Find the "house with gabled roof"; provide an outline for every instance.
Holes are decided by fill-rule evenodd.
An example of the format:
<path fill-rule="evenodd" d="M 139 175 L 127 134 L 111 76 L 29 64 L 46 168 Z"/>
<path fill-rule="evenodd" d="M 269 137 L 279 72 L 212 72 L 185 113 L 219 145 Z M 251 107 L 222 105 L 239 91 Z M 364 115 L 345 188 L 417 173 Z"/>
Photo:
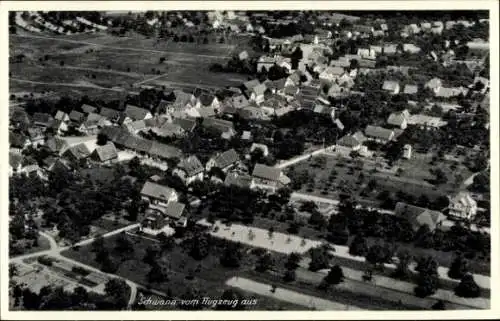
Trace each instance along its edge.
<path fill-rule="evenodd" d="M 63 154 L 62 156 L 67 159 L 71 161 L 78 161 L 86 158 L 90 156 L 92 152 L 85 143 L 81 143 L 67 149 Z"/>
<path fill-rule="evenodd" d="M 324 71 L 319 74 L 319 79 L 324 83 L 333 83 L 337 79 L 345 73 L 344 68 L 338 67 L 327 67 Z"/>
<path fill-rule="evenodd" d="M 69 115 L 70 120 L 75 123 L 77 124 L 81 124 L 85 119 L 85 114 L 81 112 L 74 110 L 72 110 Z"/>
<path fill-rule="evenodd" d="M 99 114 L 107 119 L 112 122 L 117 122 L 120 117 L 121 113 L 120 111 L 113 109 L 105 107 L 101 107 Z"/>
<path fill-rule="evenodd" d="M 267 157 L 269 154 L 269 149 L 267 145 L 258 143 L 254 143 L 251 145 L 250 152 L 251 153 L 252 153 L 256 150 L 259 149 L 262 151 L 262 155 L 265 157 Z"/>
<path fill-rule="evenodd" d="M 9 134 L 9 141 L 10 147 L 12 147 L 20 150 L 21 151 L 25 148 L 31 145 L 31 142 L 29 138 L 23 134 L 10 131 Z"/>
<path fill-rule="evenodd" d="M 46 136 L 45 133 L 45 128 L 35 127 L 31 128 L 28 128 L 27 132 L 28 132 L 29 139 L 31 143 L 31 146 L 36 147 L 42 145 L 44 145 Z"/>
<path fill-rule="evenodd" d="M 389 125 L 397 127 L 401 129 L 406 129 L 408 124 L 409 112 L 406 110 L 398 112 L 394 112 L 390 114 L 387 120 L 387 122 Z"/>
<path fill-rule="evenodd" d="M 368 125 L 365 130 L 365 134 L 367 138 L 375 141 L 381 143 L 386 143 L 390 141 L 394 138 L 394 131 L 389 129 L 384 128 L 379 126 Z"/>
<path fill-rule="evenodd" d="M 242 188 L 250 188 L 252 181 L 252 177 L 248 175 L 244 174 L 234 173 L 235 172 L 231 173 L 228 173 L 224 181 L 224 185 L 229 186 L 236 186 Z"/>
<path fill-rule="evenodd" d="M 392 94 L 398 94 L 400 90 L 400 86 L 398 82 L 386 80 L 383 84 L 382 89 L 383 90 L 387 91 Z"/>
<path fill-rule="evenodd" d="M 186 132 L 191 132 L 196 128 L 197 124 L 197 123 L 196 119 L 188 118 L 174 118 L 172 121 L 172 123 L 178 125 Z"/>
<path fill-rule="evenodd" d="M 240 158 L 237 152 L 233 149 L 230 149 L 224 152 L 216 154 L 214 157 L 210 158 L 206 165 L 206 171 L 210 171 L 213 167 L 218 168 L 225 172 L 234 166 L 239 162 Z"/>
<path fill-rule="evenodd" d="M 85 114 L 96 113 L 97 111 L 97 107 L 92 106 L 87 104 L 83 104 L 81 107 L 81 109 Z"/>
<path fill-rule="evenodd" d="M 343 153 L 344 154 L 348 154 L 353 151 L 359 151 L 363 143 L 359 140 L 353 135 L 347 135 L 342 137 L 336 142 L 335 149 Z"/>
<path fill-rule="evenodd" d="M 451 218 L 463 220 L 472 220 L 476 216 L 478 208 L 477 206 L 477 202 L 471 197 L 470 193 L 462 191 L 453 196 L 448 196 L 449 199 L 448 214 Z"/>
<path fill-rule="evenodd" d="M 228 132 L 232 134 L 232 135 L 236 134 L 236 131 L 235 131 L 233 122 L 226 120 L 215 118 L 204 118 L 201 124 L 202 127 L 215 131 L 215 132 L 223 134 Z"/>
<path fill-rule="evenodd" d="M 418 86 L 416 85 L 407 84 L 404 88 L 403 93 L 407 95 L 413 95 L 418 93 Z"/>
<path fill-rule="evenodd" d="M 70 121 L 69 115 L 66 112 L 59 110 L 56 113 L 55 117 L 54 115 L 55 120 L 58 120 L 66 122 Z"/>
<path fill-rule="evenodd" d="M 117 151 L 115 145 L 111 142 L 107 142 L 107 144 L 101 146 L 97 146 L 93 153 L 91 154 L 91 158 L 96 161 L 106 164 L 108 164 L 116 160 L 117 160 L 118 156 Z"/>
<path fill-rule="evenodd" d="M 269 190 L 273 192 L 289 184 L 290 180 L 287 176 L 283 174 L 281 169 L 276 167 L 272 167 L 262 164 L 256 164 L 253 170 L 252 175 L 252 180 L 250 188 L 253 188 Z"/>
<path fill-rule="evenodd" d="M 421 48 L 411 43 L 407 43 L 403 44 L 403 51 L 406 52 L 413 54 L 416 54 L 420 52 L 421 50 Z"/>
<path fill-rule="evenodd" d="M 265 98 L 265 96 L 264 95 L 267 90 L 267 88 L 265 84 L 259 84 L 251 89 L 249 101 L 256 102 L 254 103 L 259 104 L 263 102 Z"/>
<path fill-rule="evenodd" d="M 406 219 L 411 225 L 414 231 L 416 231 L 424 225 L 427 225 L 432 232 L 436 229 L 439 229 L 446 217 L 443 213 L 412 205 L 401 202 L 397 202 L 396 206 L 394 211 L 396 216 Z"/>
<path fill-rule="evenodd" d="M 173 171 L 172 174 L 177 176 L 183 181 L 186 186 L 197 180 L 202 181 L 204 173 L 204 167 L 200 161 L 194 154 L 190 156 L 182 159 L 177 166 Z"/>
<path fill-rule="evenodd" d="M 429 88 L 431 90 L 435 93 L 437 93 L 440 89 L 442 87 L 442 83 L 441 79 L 434 77 L 425 84 L 425 88 Z"/>
<path fill-rule="evenodd" d="M 54 120 L 52 116 L 49 114 L 44 113 L 40 113 L 36 112 L 38 113 L 34 113 L 32 118 L 32 122 L 35 126 L 47 128 L 51 127 Z"/>
<path fill-rule="evenodd" d="M 155 183 L 150 181 L 146 181 L 142 188 L 140 193 L 143 200 L 147 201 L 151 204 L 156 205 L 161 205 L 166 206 L 170 202 L 174 202 L 178 201 L 178 196 L 177 192 L 173 189 L 169 187 Z"/>
<path fill-rule="evenodd" d="M 146 109 L 142 108 L 129 104 L 127 104 L 125 110 L 124 109 L 124 114 L 133 121 L 143 120 L 147 119 L 152 118 L 152 115 L 150 111 Z"/>

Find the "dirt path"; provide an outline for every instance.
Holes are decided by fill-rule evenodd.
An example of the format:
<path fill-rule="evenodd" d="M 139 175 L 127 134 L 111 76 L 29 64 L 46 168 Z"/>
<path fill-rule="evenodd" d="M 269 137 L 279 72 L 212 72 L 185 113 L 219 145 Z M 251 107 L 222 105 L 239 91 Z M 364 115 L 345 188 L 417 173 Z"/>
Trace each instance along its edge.
<path fill-rule="evenodd" d="M 27 35 L 10 35 L 13 37 L 27 38 L 40 39 L 45 39 L 58 41 L 72 43 L 89 45 L 108 48 L 122 50 L 126 50 L 144 52 L 161 53 L 165 53 L 178 54 L 188 56 L 200 57 L 216 59 L 226 59 L 231 57 L 229 56 L 221 56 L 200 54 L 196 54 L 183 52 L 179 52 L 163 50 L 145 49 L 141 48 L 125 47 L 109 45 L 105 45 L 91 42 L 87 41 L 73 40 L 54 37 L 41 36 Z"/>
<path fill-rule="evenodd" d="M 277 287 L 273 294 L 271 291 L 271 285 L 254 281 L 249 279 L 238 277 L 233 277 L 226 281 L 226 285 L 239 288 L 246 291 L 255 293 L 260 295 L 287 302 L 319 310 L 364 310 L 353 305 L 348 305 L 335 302 L 289 290 Z"/>

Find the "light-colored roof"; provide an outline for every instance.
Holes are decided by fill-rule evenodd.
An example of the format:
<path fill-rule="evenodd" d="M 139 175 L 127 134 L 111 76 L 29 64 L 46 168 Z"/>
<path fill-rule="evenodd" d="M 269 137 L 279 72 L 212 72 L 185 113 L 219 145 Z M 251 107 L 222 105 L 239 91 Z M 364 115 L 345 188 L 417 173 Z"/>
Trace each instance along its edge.
<path fill-rule="evenodd" d="M 240 187 L 244 187 L 248 188 L 251 184 L 252 177 L 251 179 L 251 177 L 247 175 L 243 175 L 236 173 L 228 173 L 226 177 L 224 183 L 224 184 L 228 186 L 235 185 Z"/>
<path fill-rule="evenodd" d="M 265 84 L 260 84 L 252 88 L 252 92 L 256 94 L 257 95 L 263 95 L 267 89 L 267 88 Z"/>
<path fill-rule="evenodd" d="M 393 114 L 392 112 L 388 118 L 387 123 L 391 125 L 398 126 L 404 125 L 403 124 L 406 120 L 407 122 L 407 118 L 403 113 L 399 112 L 394 112 Z"/>
<path fill-rule="evenodd" d="M 418 91 L 418 86 L 416 85 L 405 85 L 404 90 L 404 94 L 416 94 Z"/>
<path fill-rule="evenodd" d="M 81 108 L 83 112 L 88 114 L 89 113 L 93 113 L 97 111 L 97 107 L 92 106 L 87 104 L 83 104 L 81 107 Z"/>
<path fill-rule="evenodd" d="M 384 90 L 390 91 L 394 91 L 398 89 L 399 87 L 399 83 L 395 81 L 386 81 L 388 80 L 384 81 L 382 88 Z"/>
<path fill-rule="evenodd" d="M 341 146 L 350 147 L 350 148 L 358 146 L 361 144 L 354 136 L 350 135 L 347 135 L 341 138 L 337 141 L 337 145 Z"/>
<path fill-rule="evenodd" d="M 433 89 L 440 87 L 442 84 L 442 83 L 441 79 L 435 77 L 428 81 L 425 85 L 427 87 Z"/>
<path fill-rule="evenodd" d="M 476 202 L 471 196 L 469 193 L 465 192 L 461 191 L 463 192 L 460 192 L 453 197 L 451 198 L 450 202 L 453 203 L 460 203 L 464 206 L 468 206 L 473 207 L 471 206 L 476 206 L 477 203 Z"/>

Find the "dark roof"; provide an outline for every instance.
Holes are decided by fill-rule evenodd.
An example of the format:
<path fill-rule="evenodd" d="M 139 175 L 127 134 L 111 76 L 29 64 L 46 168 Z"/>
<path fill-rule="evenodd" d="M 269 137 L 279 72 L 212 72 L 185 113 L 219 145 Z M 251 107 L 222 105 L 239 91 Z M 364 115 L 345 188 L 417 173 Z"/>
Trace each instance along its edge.
<path fill-rule="evenodd" d="M 176 118 L 171 122 L 180 126 L 186 131 L 191 132 L 196 127 L 197 123 L 195 119 L 187 118 Z"/>
<path fill-rule="evenodd" d="M 170 201 L 165 208 L 164 214 L 169 217 L 178 219 L 181 218 L 185 208 L 185 204 L 173 201 Z"/>
<path fill-rule="evenodd" d="M 133 120 L 143 120 L 149 112 L 149 110 L 132 105 L 128 104 L 127 105 L 124 112 L 125 113 L 127 117 L 131 118 Z"/>
<path fill-rule="evenodd" d="M 53 118 L 50 114 L 42 113 L 34 113 L 33 117 L 32 118 L 33 122 L 37 125 L 42 125 L 48 127 L 50 127 L 52 124 Z"/>
<path fill-rule="evenodd" d="M 199 99 L 202 106 L 210 106 L 216 98 L 215 95 L 206 93 L 204 93 L 200 95 L 198 99 Z"/>
<path fill-rule="evenodd" d="M 27 138 L 26 136 L 20 133 L 16 133 L 11 131 L 10 133 L 9 131 L 9 142 L 11 146 L 21 148 L 25 145 Z"/>
<path fill-rule="evenodd" d="M 271 167 L 261 164 L 256 164 L 253 171 L 252 176 L 254 177 L 266 179 L 266 180 L 277 181 L 279 180 L 281 174 L 281 170 L 279 168 Z"/>
<path fill-rule="evenodd" d="M 191 155 L 191 156 L 182 159 L 177 166 L 179 168 L 185 171 L 186 172 L 188 177 L 190 177 L 204 171 L 204 167 L 203 166 L 199 160 L 195 155 Z"/>
<path fill-rule="evenodd" d="M 69 148 L 64 154 L 66 156 L 71 155 L 77 159 L 82 159 L 88 157 L 91 153 L 87 147 L 84 143 L 81 143 L 79 144 Z"/>
<path fill-rule="evenodd" d="M 23 110 L 14 110 L 10 115 L 10 119 L 11 123 L 16 123 L 29 124 L 30 122 L 30 120 L 28 114 Z"/>
<path fill-rule="evenodd" d="M 114 109 L 103 107 L 102 107 L 99 113 L 102 116 L 107 118 L 111 120 L 116 120 L 118 119 L 120 115 L 120 111 Z"/>
<path fill-rule="evenodd" d="M 247 99 L 244 95 L 239 95 L 237 96 L 231 97 L 231 100 L 230 100 L 233 107 L 237 109 L 243 108 L 249 105 L 249 103 Z"/>
<path fill-rule="evenodd" d="M 149 154 L 160 157 L 165 158 L 177 158 L 181 156 L 183 152 L 179 149 L 175 147 L 169 145 L 158 143 L 160 142 L 153 141 L 149 150 L 148 151 Z"/>
<path fill-rule="evenodd" d="M 94 152 L 97 157 L 98 157 L 100 161 L 106 161 L 117 158 L 118 156 L 117 151 L 114 144 L 111 142 L 109 142 L 105 145 L 101 146 L 97 146 Z"/>
<path fill-rule="evenodd" d="M 83 104 L 81 107 L 81 108 L 83 112 L 88 114 L 91 113 L 95 113 L 97 111 L 97 107 L 92 106 L 87 104 Z"/>
<path fill-rule="evenodd" d="M 225 132 L 229 130 L 234 128 L 234 124 L 230 121 L 220 119 L 212 118 L 207 118 L 203 120 L 202 125 L 203 127 L 210 128 L 217 130 L 221 132 Z"/>
<path fill-rule="evenodd" d="M 22 164 L 23 158 L 22 154 L 17 153 L 9 152 L 9 163 L 13 168 L 17 168 L 18 166 Z"/>
<path fill-rule="evenodd" d="M 414 229 L 418 229 L 421 225 L 428 225 L 431 230 L 434 230 L 438 224 L 442 221 L 446 219 L 446 216 L 440 212 L 427 209 L 407 204 L 402 202 L 397 202 L 395 209 L 395 213 L 396 215 L 407 219 L 412 225 Z"/>
<path fill-rule="evenodd" d="M 228 186 L 235 185 L 241 187 L 246 188 L 250 187 L 252 179 L 250 176 L 246 175 L 241 175 L 237 173 L 228 173 L 226 177 L 224 183 L 224 184 Z"/>
<path fill-rule="evenodd" d="M 394 133 L 392 130 L 387 129 L 377 126 L 368 125 L 365 130 L 365 134 L 368 136 L 382 139 L 387 140 L 389 140 Z"/>
<path fill-rule="evenodd" d="M 354 147 L 360 145 L 360 143 L 354 136 L 350 135 L 346 135 L 338 140 L 337 145 L 348 147 Z"/>
<path fill-rule="evenodd" d="M 145 196 L 160 199 L 168 200 L 175 191 L 175 190 L 166 186 L 155 183 L 148 181 L 144 184 L 144 185 L 141 191 L 141 194 Z"/>
<path fill-rule="evenodd" d="M 237 152 L 233 149 L 230 149 L 220 154 L 213 158 L 215 163 L 215 167 L 217 167 L 223 169 L 239 161 L 239 156 Z"/>
<path fill-rule="evenodd" d="M 75 110 L 72 110 L 69 115 L 70 120 L 74 121 L 75 122 L 81 122 L 85 119 L 85 115 L 82 113 Z"/>

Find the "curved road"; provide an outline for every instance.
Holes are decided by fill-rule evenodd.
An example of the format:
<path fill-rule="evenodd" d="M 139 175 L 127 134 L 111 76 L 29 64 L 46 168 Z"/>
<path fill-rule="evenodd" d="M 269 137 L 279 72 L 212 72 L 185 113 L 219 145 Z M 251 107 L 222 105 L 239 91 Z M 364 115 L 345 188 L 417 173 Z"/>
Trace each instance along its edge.
<path fill-rule="evenodd" d="M 105 275 L 111 278 L 119 278 L 124 280 L 129 286 L 131 291 L 128 306 L 130 307 L 136 301 L 137 291 L 138 287 L 146 289 L 145 287 L 125 278 L 112 274 L 105 273 L 94 267 L 61 255 L 61 252 L 71 248 L 71 246 L 60 247 L 54 238 L 48 233 L 40 231 L 39 233 L 49 240 L 50 248 L 49 250 L 41 251 L 24 255 L 17 256 L 10 259 L 11 263 L 23 264 L 23 260 L 31 257 L 35 257 L 43 255 L 48 255 L 57 259 L 58 260 L 63 260 L 69 262 L 74 265 L 80 266 L 91 271 Z M 139 227 L 139 223 L 136 223 L 101 235 L 105 238 Z M 80 246 L 90 244 L 97 238 L 93 237 L 79 242 L 73 245 Z M 159 291 L 149 291 L 159 295 L 166 296 L 166 294 Z"/>

